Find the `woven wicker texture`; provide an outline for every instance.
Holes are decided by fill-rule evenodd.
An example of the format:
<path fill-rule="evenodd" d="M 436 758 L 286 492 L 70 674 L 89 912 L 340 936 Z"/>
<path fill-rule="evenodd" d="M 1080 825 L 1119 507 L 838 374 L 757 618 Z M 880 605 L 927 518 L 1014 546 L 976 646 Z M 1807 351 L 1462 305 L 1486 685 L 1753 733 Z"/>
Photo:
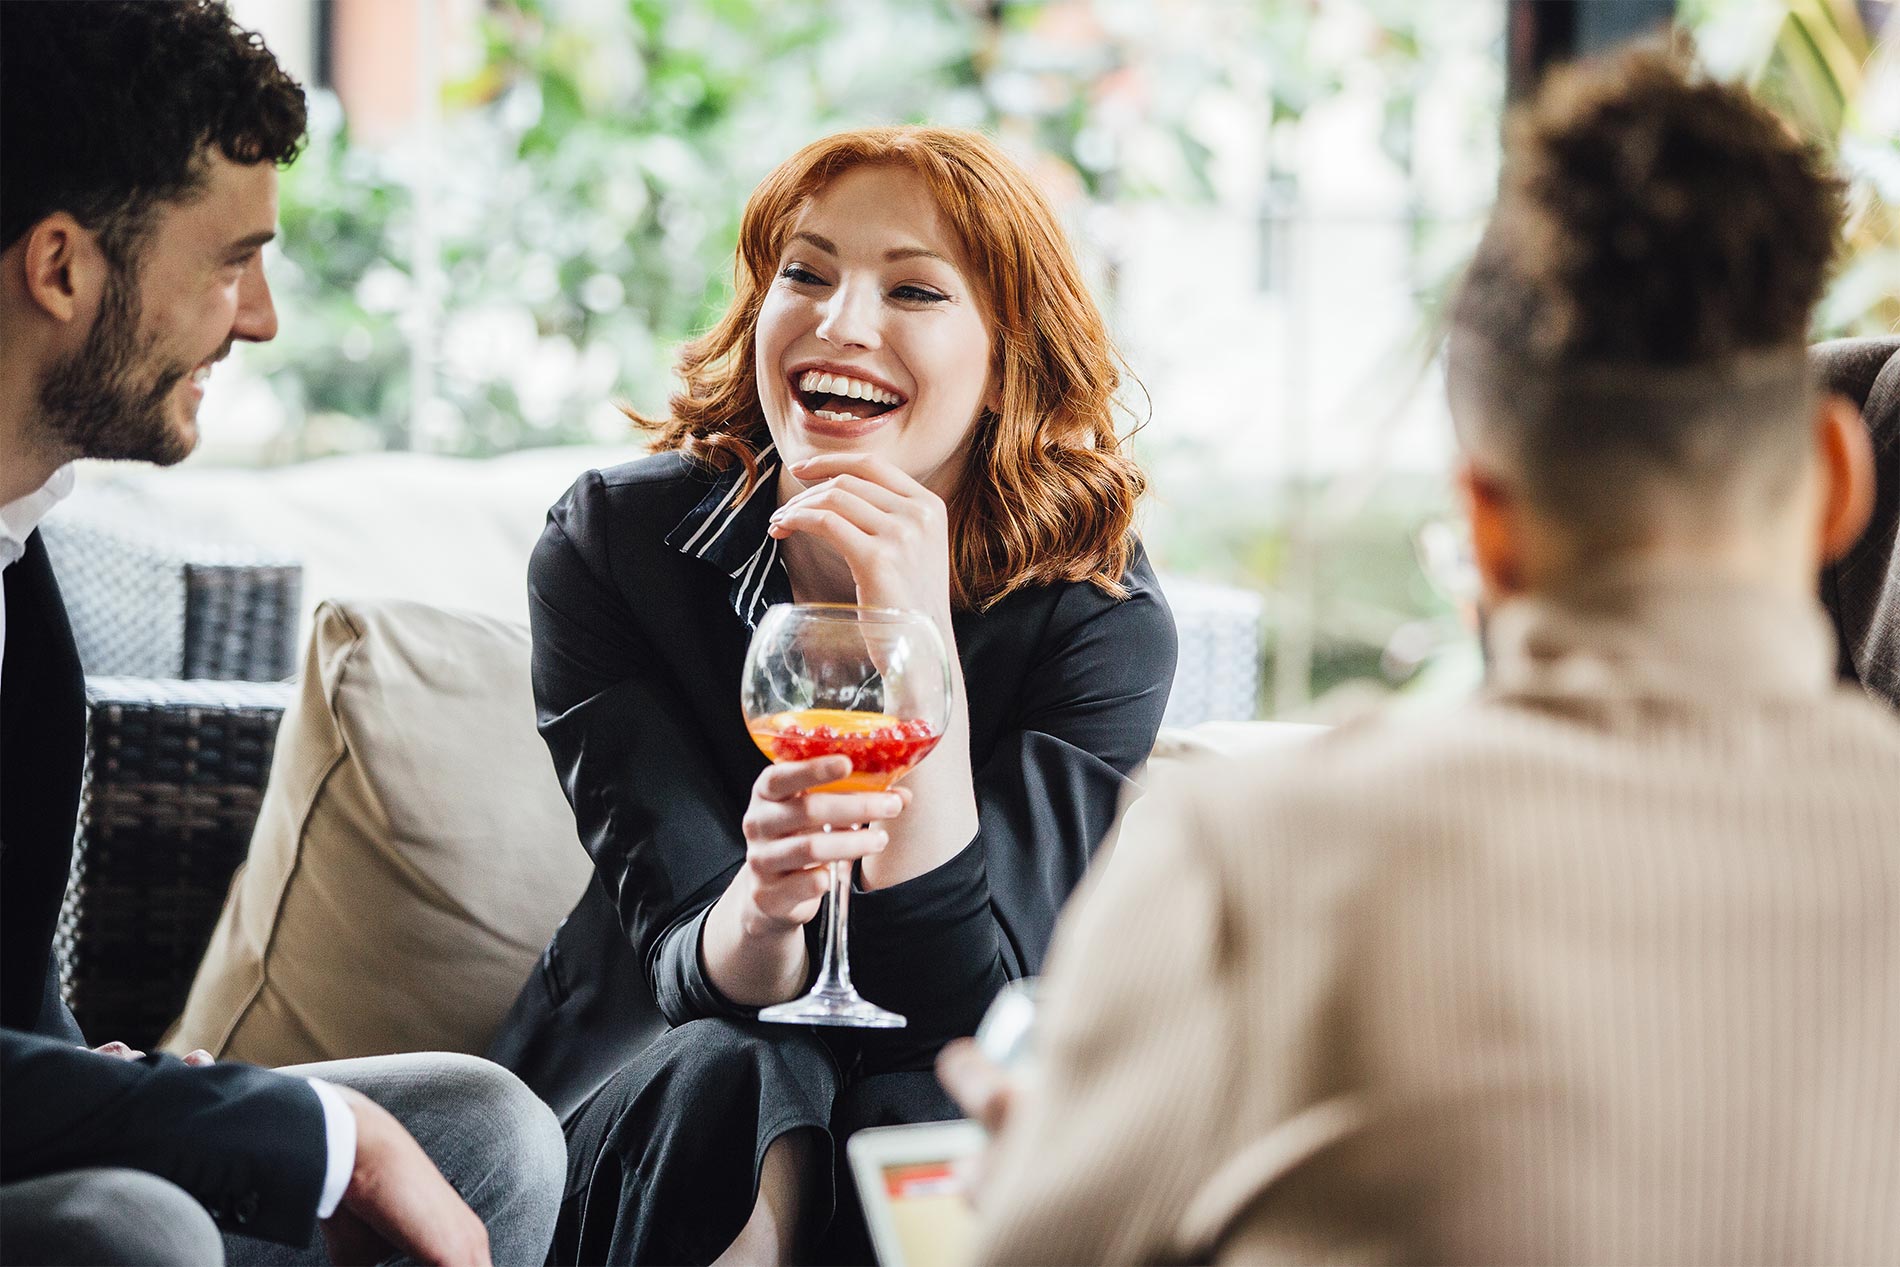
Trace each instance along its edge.
<path fill-rule="evenodd" d="M 276 681 L 293 672 L 302 569 L 297 564 L 244 549 L 172 541 L 130 516 L 79 506 L 55 511 L 43 528 L 49 554 L 59 577 L 83 665 L 90 675 Z"/>
<path fill-rule="evenodd" d="M 153 1046 L 183 1003 L 236 867 L 245 856 L 268 773 L 278 723 L 294 689 L 277 683 L 88 678 L 89 715 L 86 774 L 72 871 L 55 941 L 63 994 L 85 1031 L 99 1042 L 117 1038 L 144 1049 Z"/>
<path fill-rule="evenodd" d="M 1176 621 L 1179 647 L 1178 664 L 1163 722 L 1165 726 L 1186 728 L 1208 721 L 1250 720 L 1257 716 L 1265 601 L 1254 592 L 1166 575 L 1162 583 Z"/>

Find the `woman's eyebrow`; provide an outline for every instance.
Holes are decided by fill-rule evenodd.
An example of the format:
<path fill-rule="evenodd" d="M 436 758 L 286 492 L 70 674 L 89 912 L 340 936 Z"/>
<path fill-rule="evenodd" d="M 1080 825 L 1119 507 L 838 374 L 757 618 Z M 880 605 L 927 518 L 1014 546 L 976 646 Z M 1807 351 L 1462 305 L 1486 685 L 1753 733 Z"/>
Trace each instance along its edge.
<path fill-rule="evenodd" d="M 885 253 L 885 260 L 892 262 L 916 258 L 931 258 L 947 263 L 954 263 L 941 253 L 920 245 L 893 248 Z M 809 231 L 799 230 L 790 235 L 792 240 L 806 242 L 823 252 L 835 257 L 839 253 L 835 244 L 829 239 Z"/>

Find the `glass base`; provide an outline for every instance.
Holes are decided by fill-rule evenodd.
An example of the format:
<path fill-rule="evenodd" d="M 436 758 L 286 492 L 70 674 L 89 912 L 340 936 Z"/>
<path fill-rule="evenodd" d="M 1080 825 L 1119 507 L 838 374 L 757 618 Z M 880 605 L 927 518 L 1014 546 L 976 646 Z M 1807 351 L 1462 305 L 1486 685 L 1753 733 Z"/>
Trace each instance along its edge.
<path fill-rule="evenodd" d="M 757 1016 L 762 1022 L 882 1029 L 904 1028 L 907 1024 L 906 1017 L 882 1008 L 864 999 L 853 990 L 829 992 L 815 990 L 801 998 L 762 1009 Z"/>

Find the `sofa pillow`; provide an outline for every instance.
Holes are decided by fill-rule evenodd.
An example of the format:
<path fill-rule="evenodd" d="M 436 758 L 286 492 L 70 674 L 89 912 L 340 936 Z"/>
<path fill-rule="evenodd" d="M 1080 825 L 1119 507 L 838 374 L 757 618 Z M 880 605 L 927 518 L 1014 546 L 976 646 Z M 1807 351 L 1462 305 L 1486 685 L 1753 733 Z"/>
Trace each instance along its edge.
<path fill-rule="evenodd" d="M 184 1009 L 163 1043 L 173 1053 L 202 1046 L 217 1056 L 269 1066 L 419 1049 L 481 1053 L 557 925 L 577 900 L 592 872 L 547 753 L 534 728 L 527 629 L 519 624 L 399 600 L 325 601 L 316 612 L 299 694 L 284 718 L 247 862 L 237 873 Z"/>
<path fill-rule="evenodd" d="M 1263 721 L 1211 721 L 1189 728 L 1162 727 L 1148 761 L 1135 780 L 1144 786 L 1154 778 L 1167 777 L 1171 769 L 1208 757 L 1247 757 L 1283 751 L 1326 731 L 1326 726 L 1306 723 Z"/>

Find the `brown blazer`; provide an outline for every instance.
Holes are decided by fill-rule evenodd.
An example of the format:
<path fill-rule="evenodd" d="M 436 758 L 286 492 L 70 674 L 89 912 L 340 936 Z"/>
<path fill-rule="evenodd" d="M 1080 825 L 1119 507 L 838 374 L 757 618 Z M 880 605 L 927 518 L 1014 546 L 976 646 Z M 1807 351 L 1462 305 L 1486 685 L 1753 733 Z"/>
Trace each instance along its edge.
<path fill-rule="evenodd" d="M 983 1209 L 982 1260 L 1040 1264 L 1174 1260 L 1660 1263 L 1900 1263 L 1900 718 L 1834 679 L 1832 630 L 1814 602 L 1694 577 L 1630 573 L 1551 600 L 1507 604 L 1492 622 L 1493 680 L 1480 697 L 1434 718 L 1378 718 L 1340 728 L 1290 756 L 1211 761 L 1147 796 L 1126 815 L 1112 863 L 1098 871 L 1060 930 L 1045 991 L 1040 1070 L 994 1155 Z"/>

